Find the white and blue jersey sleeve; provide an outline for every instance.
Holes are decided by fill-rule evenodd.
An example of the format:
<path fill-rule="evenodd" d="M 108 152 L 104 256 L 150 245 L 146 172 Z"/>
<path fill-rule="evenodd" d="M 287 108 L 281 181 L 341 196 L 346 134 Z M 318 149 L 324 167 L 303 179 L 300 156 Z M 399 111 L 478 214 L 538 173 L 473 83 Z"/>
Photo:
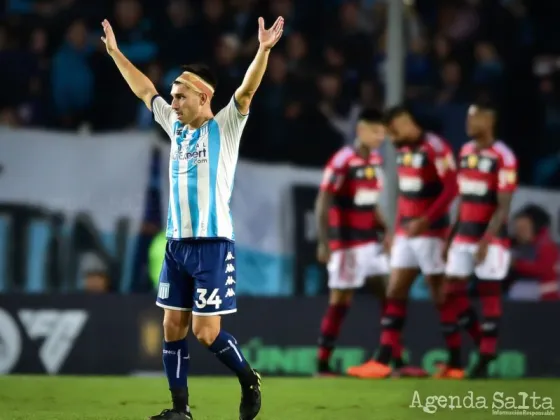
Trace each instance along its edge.
<path fill-rule="evenodd" d="M 154 116 L 154 120 L 162 127 L 171 140 L 173 137 L 172 130 L 176 122 L 178 121 L 175 113 L 170 105 L 160 96 L 156 95 L 152 100 L 152 111 Z"/>
<path fill-rule="evenodd" d="M 167 231 L 167 237 L 173 239 L 200 238 L 221 238 L 234 240 L 233 224 L 229 204 L 233 187 L 235 170 L 237 162 L 240 139 L 248 117 L 240 113 L 233 98 L 216 116 L 197 129 L 190 129 L 179 122 L 171 108 L 162 98 L 155 98 L 152 107 L 156 121 L 163 127 L 171 139 L 171 146 L 169 172 L 170 190 Z"/>

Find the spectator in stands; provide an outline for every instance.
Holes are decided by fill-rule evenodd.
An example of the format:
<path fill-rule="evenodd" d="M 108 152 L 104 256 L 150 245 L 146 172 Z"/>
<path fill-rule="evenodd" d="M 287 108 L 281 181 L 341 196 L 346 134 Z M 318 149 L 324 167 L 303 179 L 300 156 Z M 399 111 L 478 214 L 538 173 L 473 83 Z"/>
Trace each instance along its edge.
<path fill-rule="evenodd" d="M 105 271 L 91 271 L 86 273 L 84 287 L 85 293 L 96 294 L 101 294 L 110 292 L 110 279 L 108 275 Z"/>
<path fill-rule="evenodd" d="M 241 67 L 240 62 L 241 43 L 238 37 L 233 34 L 224 34 L 218 39 L 214 49 L 214 69 L 220 84 L 220 88 L 217 92 L 213 100 L 213 106 L 219 109 L 227 104 L 231 98 L 232 92 L 234 92 L 244 74 L 245 67 Z"/>
<path fill-rule="evenodd" d="M 495 89 L 501 85 L 503 74 L 503 66 L 494 46 L 488 42 L 480 42 L 475 47 L 475 53 L 476 63 L 473 75 L 473 83 L 476 85 L 485 87 Z"/>
<path fill-rule="evenodd" d="M 435 76 L 432 63 L 428 54 L 428 46 L 426 40 L 422 37 L 412 40 L 406 59 L 406 64 L 405 68 L 406 78 L 406 83 L 415 86 L 423 87 L 433 83 Z"/>
<path fill-rule="evenodd" d="M 361 24 L 359 3 L 355 1 L 347 1 L 341 5 L 339 12 L 339 20 L 338 37 L 345 55 L 345 58 L 349 68 L 360 74 L 366 72 L 372 59 L 373 51 L 372 39 L 371 34 L 367 33 L 367 29 Z"/>
<path fill-rule="evenodd" d="M 305 82 L 310 79 L 313 70 L 309 55 L 309 49 L 308 42 L 304 35 L 300 32 L 293 32 L 287 39 L 287 47 L 286 47 L 288 71 L 291 77 L 299 82 Z"/>
<path fill-rule="evenodd" d="M 462 80 L 462 72 L 460 64 L 456 61 L 451 60 L 445 63 L 441 69 L 440 74 L 440 89 L 436 96 L 436 104 L 441 105 L 465 102 L 467 99 L 466 95 L 463 89 Z"/>
<path fill-rule="evenodd" d="M 226 8 L 224 4 L 224 0 L 203 0 L 202 5 L 202 12 L 200 28 L 202 27 L 199 38 L 204 51 L 212 51 L 218 39 L 222 34 L 233 32 L 233 25 L 226 14 Z M 205 62 L 208 57 L 205 57 Z"/>
<path fill-rule="evenodd" d="M 153 41 L 151 23 L 147 18 L 144 18 L 142 4 L 137 0 L 118 0 L 115 6 L 115 22 L 114 27 L 119 40 L 119 49 L 134 63 L 144 64 L 153 60 L 158 52 L 158 48 Z M 175 10 L 182 10 L 179 5 Z M 183 44 L 175 46 L 181 48 Z"/>
<path fill-rule="evenodd" d="M 559 300 L 560 278 L 558 270 L 560 262 L 560 254 L 558 246 L 552 238 L 550 230 L 551 221 L 550 216 L 542 207 L 533 204 L 529 204 L 523 208 L 516 214 L 514 222 L 514 240 L 515 238 L 513 269 L 515 278 L 530 284 L 536 282 L 533 293 L 541 300 Z M 519 294 L 519 290 L 531 288 L 518 287 L 516 292 L 515 283 L 511 291 L 514 296 Z"/>
<path fill-rule="evenodd" d="M 87 114 L 92 104 L 94 88 L 94 76 L 88 61 L 93 50 L 88 41 L 88 33 L 85 23 L 81 20 L 76 20 L 67 28 L 66 41 L 54 56 L 52 67 L 52 89 L 56 115 L 61 127 L 76 129 Z"/>
<path fill-rule="evenodd" d="M 137 101 L 130 93 L 127 84 L 122 82 L 122 77 L 114 70 L 112 65 L 106 57 L 101 42 L 94 63 L 96 94 L 96 103 L 92 116 L 94 120 L 93 129 L 98 130 L 114 130 L 134 127 L 137 120 Z M 144 14 L 142 4 L 137 0 L 117 0 L 114 9 L 113 28 L 119 41 L 119 49 L 135 64 L 142 67 L 153 61 L 158 53 L 158 47 L 154 40 L 152 29 L 152 22 Z"/>
<path fill-rule="evenodd" d="M 446 37 L 441 34 L 437 34 L 434 38 L 432 46 L 433 52 L 432 51 L 433 56 L 432 58 L 436 66 L 440 67 L 451 58 L 452 50 L 451 45 L 449 41 Z"/>
<path fill-rule="evenodd" d="M 111 281 L 106 264 L 93 252 L 87 252 L 82 258 L 80 264 L 80 271 L 83 277 L 83 288 L 86 293 L 96 294 L 107 293 L 111 291 Z"/>
<path fill-rule="evenodd" d="M 153 61 L 147 66 L 146 75 L 154 84 L 159 92 L 165 92 L 169 89 L 170 83 L 165 83 L 162 65 L 157 61 Z M 138 104 L 137 126 L 140 130 L 153 128 L 154 122 L 153 114 L 143 103 Z"/>
<path fill-rule="evenodd" d="M 196 62 L 204 60 L 204 44 L 196 42 L 186 42 L 186 40 L 193 40 L 198 38 L 201 29 L 201 25 L 197 23 L 191 4 L 186 0 L 170 0 L 166 10 L 166 18 L 161 28 L 158 28 L 158 44 L 160 48 L 159 57 L 163 64 L 168 69 L 172 69 L 173 74 L 177 74 L 177 68 L 185 63 L 184 56 L 188 56 L 188 62 Z M 184 48 L 183 54 L 177 52 L 179 47 L 179 51 Z"/>
<path fill-rule="evenodd" d="M 255 8 L 256 0 L 233 0 L 231 3 L 233 11 L 232 19 L 233 27 L 233 32 L 241 41 L 244 47 L 241 52 L 242 55 L 247 58 L 253 55 L 258 42 L 254 33 L 254 23 L 257 19 Z M 286 21 L 285 26 L 286 28 L 287 17 L 283 16 Z"/>

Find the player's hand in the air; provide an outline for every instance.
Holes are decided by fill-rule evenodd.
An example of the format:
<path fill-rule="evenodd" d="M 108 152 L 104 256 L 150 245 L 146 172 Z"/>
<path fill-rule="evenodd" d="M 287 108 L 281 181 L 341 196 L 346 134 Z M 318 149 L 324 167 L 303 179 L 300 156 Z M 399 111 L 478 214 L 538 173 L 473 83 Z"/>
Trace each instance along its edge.
<path fill-rule="evenodd" d="M 324 243 L 320 243 L 318 244 L 317 253 L 317 260 L 320 262 L 325 264 L 329 261 L 331 252 L 329 247 L 328 244 Z"/>
<path fill-rule="evenodd" d="M 101 39 L 104 43 L 106 47 L 108 53 L 111 54 L 118 50 L 117 42 L 112 28 L 108 20 L 106 19 L 102 21 L 102 25 L 105 36 L 102 36 Z"/>
<path fill-rule="evenodd" d="M 258 38 L 260 45 L 260 47 L 266 50 L 270 50 L 273 46 L 274 47 L 281 37 L 283 32 L 284 22 L 284 18 L 279 16 L 270 29 L 265 29 L 264 23 L 265 24 L 264 20 L 261 16 L 258 20 L 259 29 L 258 32 Z"/>

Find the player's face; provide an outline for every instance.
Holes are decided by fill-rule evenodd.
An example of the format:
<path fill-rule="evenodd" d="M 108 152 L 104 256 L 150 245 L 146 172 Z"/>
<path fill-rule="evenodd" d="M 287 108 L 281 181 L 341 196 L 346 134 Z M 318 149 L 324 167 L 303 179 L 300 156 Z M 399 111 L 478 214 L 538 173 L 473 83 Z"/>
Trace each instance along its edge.
<path fill-rule="evenodd" d="M 486 133 L 491 130 L 492 124 L 492 116 L 490 112 L 485 112 L 479 109 L 475 106 L 471 106 L 468 111 L 467 120 L 467 132 L 468 136 L 472 137 L 476 137 Z"/>
<path fill-rule="evenodd" d="M 200 114 L 205 99 L 204 95 L 197 92 L 182 84 L 174 84 L 171 91 L 172 99 L 172 107 L 176 114 L 179 121 L 184 124 L 189 124 Z"/>
<path fill-rule="evenodd" d="M 384 125 L 379 123 L 369 123 L 371 122 L 360 121 L 357 126 L 357 136 L 360 142 L 364 145 L 371 149 L 375 149 L 380 147 L 386 136 L 386 130 Z"/>
<path fill-rule="evenodd" d="M 413 140 L 412 135 L 412 131 L 413 125 L 411 120 L 409 116 L 404 114 L 396 116 L 390 123 L 388 127 L 391 138 L 394 143 L 401 143 L 407 141 Z"/>

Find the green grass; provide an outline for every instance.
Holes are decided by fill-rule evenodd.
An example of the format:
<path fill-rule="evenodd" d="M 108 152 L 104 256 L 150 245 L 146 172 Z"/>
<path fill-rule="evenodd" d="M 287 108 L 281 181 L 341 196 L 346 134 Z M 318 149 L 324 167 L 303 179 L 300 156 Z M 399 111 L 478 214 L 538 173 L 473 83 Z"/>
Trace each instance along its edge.
<path fill-rule="evenodd" d="M 414 420 L 425 418 L 471 420 L 485 420 L 493 418 L 491 406 L 493 393 L 499 391 L 509 397 L 523 391 L 551 398 L 557 415 L 544 418 L 560 418 L 560 381 L 553 380 L 477 381 L 444 381 L 403 379 L 372 381 L 364 381 L 348 379 L 295 379 L 263 378 L 263 408 L 259 420 L 327 420 L 337 419 L 366 420 Z M 7 420 L 123 420 L 144 419 L 168 406 L 168 393 L 165 378 L 63 377 L 5 376 L 0 378 L 0 420 Z M 196 420 L 238 420 L 239 389 L 236 380 L 229 378 L 195 378 L 190 379 L 191 406 Z M 465 397 L 472 390 L 476 396 L 485 396 L 490 407 L 486 409 L 448 408 L 439 408 L 434 415 L 425 414 L 421 408 L 409 408 L 416 390 L 423 403 L 429 395 Z M 516 404 L 521 405 L 519 398 Z"/>

